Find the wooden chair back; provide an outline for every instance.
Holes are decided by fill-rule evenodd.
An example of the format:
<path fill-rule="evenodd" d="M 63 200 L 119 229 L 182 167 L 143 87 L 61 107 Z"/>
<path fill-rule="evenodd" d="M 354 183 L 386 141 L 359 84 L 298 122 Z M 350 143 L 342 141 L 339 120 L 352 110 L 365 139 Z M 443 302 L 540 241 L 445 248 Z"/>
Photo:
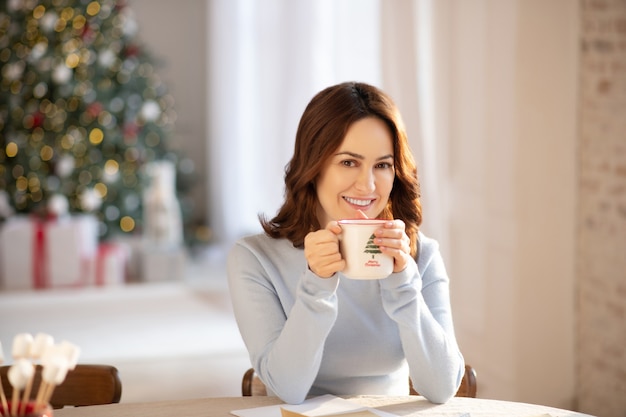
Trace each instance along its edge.
<path fill-rule="evenodd" d="M 66 406 L 83 406 L 119 403 L 121 398 L 122 386 L 118 371 L 114 366 L 95 364 L 77 364 L 75 369 L 68 372 L 64 382 L 56 387 L 50 401 L 51 406 L 56 409 Z M 10 366 L 0 366 L 0 376 L 2 380 L 2 386 L 8 399 L 12 396 L 12 387 L 9 382 L 7 374 Z M 41 383 L 41 366 L 37 364 L 31 395 L 31 399 L 35 398 Z"/>
<path fill-rule="evenodd" d="M 477 392 L 477 382 L 476 373 L 472 366 L 465 364 L 465 372 L 460 385 L 455 396 L 458 397 L 467 397 L 476 398 Z M 409 378 L 410 395 L 420 395 L 414 388 L 412 382 Z"/>
<path fill-rule="evenodd" d="M 242 396 L 267 396 L 267 389 L 256 373 L 253 368 L 249 368 L 244 374 L 242 381 Z M 455 396 L 460 397 L 470 397 L 475 398 L 477 394 L 477 383 L 476 372 L 471 366 L 466 364 L 465 367 L 465 373 L 460 386 Z M 413 387 L 411 380 L 409 379 L 410 395 L 419 395 Z"/>
<path fill-rule="evenodd" d="M 249 368 L 244 374 L 242 381 L 242 396 L 267 396 L 267 392 L 266 387 L 258 376 L 253 368 Z"/>

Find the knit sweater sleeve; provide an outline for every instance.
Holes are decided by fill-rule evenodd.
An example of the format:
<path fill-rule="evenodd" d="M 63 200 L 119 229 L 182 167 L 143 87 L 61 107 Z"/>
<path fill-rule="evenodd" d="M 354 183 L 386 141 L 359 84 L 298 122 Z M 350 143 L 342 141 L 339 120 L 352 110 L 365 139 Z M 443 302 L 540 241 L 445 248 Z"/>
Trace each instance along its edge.
<path fill-rule="evenodd" d="M 460 384 L 464 371 L 464 360 L 458 347 L 454 332 L 449 295 L 449 279 L 436 242 L 420 234 L 420 250 L 418 263 L 411 262 L 405 270 L 380 281 L 383 304 L 386 312 L 398 325 L 403 350 L 409 365 L 410 375 L 415 389 L 433 403 L 442 403 L 453 397 Z"/>
<path fill-rule="evenodd" d="M 280 257 L 268 255 L 262 245 L 238 242 L 228 256 L 228 280 L 236 320 L 241 334 L 250 356 L 251 363 L 269 390 L 288 403 L 300 403 L 305 399 L 318 373 L 325 341 L 337 317 L 337 292 L 338 278 L 321 279 L 308 270 L 305 263 L 303 268 L 281 268 Z M 299 276 L 282 276 L 286 273 L 296 274 Z M 296 285 L 295 292 L 290 286 Z"/>

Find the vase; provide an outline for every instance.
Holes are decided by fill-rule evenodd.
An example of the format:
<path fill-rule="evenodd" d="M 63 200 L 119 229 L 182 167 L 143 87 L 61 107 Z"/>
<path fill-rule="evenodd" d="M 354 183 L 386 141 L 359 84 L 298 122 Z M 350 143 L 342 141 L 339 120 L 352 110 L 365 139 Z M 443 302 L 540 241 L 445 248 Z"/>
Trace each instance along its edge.
<path fill-rule="evenodd" d="M 48 403 L 42 406 L 36 407 L 36 401 L 30 401 L 25 404 L 20 401 L 16 408 L 16 412 L 12 413 L 13 409 L 12 402 L 8 401 L 8 410 L 5 410 L 1 403 L 0 406 L 0 415 L 6 417 L 14 416 L 35 417 L 53 417 L 53 411 L 52 407 Z"/>

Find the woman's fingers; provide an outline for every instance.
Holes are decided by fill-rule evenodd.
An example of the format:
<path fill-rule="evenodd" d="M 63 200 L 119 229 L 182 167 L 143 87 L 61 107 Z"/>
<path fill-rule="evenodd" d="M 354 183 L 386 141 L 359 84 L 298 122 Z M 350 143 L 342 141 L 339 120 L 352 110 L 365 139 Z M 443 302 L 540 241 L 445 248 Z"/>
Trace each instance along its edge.
<path fill-rule="evenodd" d="M 345 267 L 345 261 L 343 260 L 339 251 L 339 245 L 338 234 L 341 230 L 336 222 L 332 222 L 324 229 L 309 233 L 305 238 L 304 247 L 305 256 L 310 270 L 320 277 L 329 278 L 337 272 Z"/>
<path fill-rule="evenodd" d="M 394 220 L 386 223 L 383 228 L 379 229 L 376 233 L 376 238 L 375 242 L 383 252 L 393 256 L 394 260 L 394 272 L 398 272 L 405 269 L 410 257 L 410 240 L 405 232 L 405 223 L 401 220 Z"/>

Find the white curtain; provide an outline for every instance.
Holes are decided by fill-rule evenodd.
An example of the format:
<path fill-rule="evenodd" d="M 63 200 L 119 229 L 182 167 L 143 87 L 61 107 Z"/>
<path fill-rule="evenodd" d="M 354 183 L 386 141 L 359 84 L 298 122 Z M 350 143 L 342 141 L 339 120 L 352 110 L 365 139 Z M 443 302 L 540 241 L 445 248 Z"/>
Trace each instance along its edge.
<path fill-rule="evenodd" d="M 381 42 L 383 66 L 381 86 L 392 96 L 402 112 L 411 146 L 417 161 L 421 185 L 424 223 L 421 228 L 425 233 L 439 241 L 443 252 L 446 257 L 448 245 L 447 210 L 447 164 L 448 122 L 446 118 L 448 90 L 448 25 L 446 21 L 451 0 L 415 0 L 387 1 L 381 0 L 382 13 L 381 24 Z"/>
<path fill-rule="evenodd" d="M 209 84 L 209 116 L 207 120 L 210 139 L 209 156 L 209 219 L 217 239 L 228 246 L 241 235 L 260 231 L 257 214 L 263 213 L 272 218 L 282 201 L 284 168 L 292 153 L 297 124 L 305 106 L 315 93 L 329 85 L 348 80 L 365 81 L 381 87 L 394 98 L 403 113 L 422 179 L 426 221 L 424 227 L 432 235 L 442 237 L 443 211 L 438 202 L 441 195 L 435 194 L 437 173 L 440 168 L 434 138 L 438 133 L 429 113 L 422 114 L 423 109 L 433 111 L 432 87 L 435 72 L 425 54 L 431 53 L 430 39 L 431 0 L 414 1 L 354 0 L 210 0 L 209 5 Z"/>

